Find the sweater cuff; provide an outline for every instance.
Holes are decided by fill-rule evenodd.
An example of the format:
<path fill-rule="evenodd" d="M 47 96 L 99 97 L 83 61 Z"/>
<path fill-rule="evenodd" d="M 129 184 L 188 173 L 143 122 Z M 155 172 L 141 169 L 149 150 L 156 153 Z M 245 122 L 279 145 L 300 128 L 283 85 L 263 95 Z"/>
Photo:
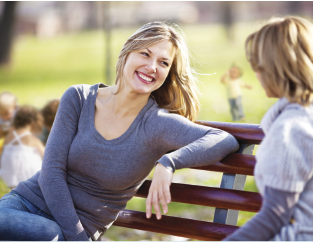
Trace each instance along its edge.
<path fill-rule="evenodd" d="M 155 165 L 156 167 L 157 163 L 161 163 L 164 167 L 168 169 L 173 173 L 175 172 L 175 163 L 165 155 L 162 158 L 157 161 L 156 161 Z"/>

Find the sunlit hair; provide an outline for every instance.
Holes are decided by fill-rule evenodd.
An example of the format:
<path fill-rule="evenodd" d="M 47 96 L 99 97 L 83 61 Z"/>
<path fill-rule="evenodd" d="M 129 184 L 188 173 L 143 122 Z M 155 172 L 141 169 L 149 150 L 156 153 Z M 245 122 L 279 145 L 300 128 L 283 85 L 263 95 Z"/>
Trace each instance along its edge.
<path fill-rule="evenodd" d="M 258 31 L 248 36 L 245 43 L 245 47 L 247 59 L 250 63 L 253 70 L 260 73 L 263 84 L 271 93 L 280 98 L 285 97 L 291 102 L 298 103 L 305 106 L 313 101 L 313 26 L 309 21 L 299 17 L 287 17 L 283 18 L 273 18 L 264 26 Z"/>
<path fill-rule="evenodd" d="M 28 126 L 26 125 L 31 125 L 32 132 L 36 133 L 40 133 L 43 127 L 43 118 L 39 110 L 38 110 L 34 107 L 29 105 L 26 105 L 19 107 L 14 117 L 12 125 L 16 129 L 22 128 Z"/>
<path fill-rule="evenodd" d="M 15 95 L 9 92 L 3 92 L 1 93 L 0 94 L 0 108 L 7 107 L 5 106 L 12 105 L 16 105 L 17 101 L 17 99 Z"/>
<path fill-rule="evenodd" d="M 173 45 L 175 49 L 175 56 L 168 75 L 163 85 L 158 89 L 152 92 L 151 97 L 155 99 L 157 103 L 160 107 L 168 110 L 169 112 L 179 114 L 187 118 L 192 121 L 195 121 L 200 109 L 200 104 L 198 98 L 199 91 L 196 84 L 198 80 L 190 66 L 189 51 L 182 33 L 181 35 L 174 27 L 162 22 L 152 22 L 142 26 L 129 38 L 123 46 L 117 61 L 116 70 L 116 77 L 115 84 L 121 85 L 122 76 L 127 57 L 130 52 L 146 48 L 164 40 L 169 40 Z"/>
<path fill-rule="evenodd" d="M 52 127 L 59 105 L 60 101 L 59 99 L 54 99 L 50 101 L 42 108 L 41 112 L 44 119 L 44 124 L 48 127 Z"/>

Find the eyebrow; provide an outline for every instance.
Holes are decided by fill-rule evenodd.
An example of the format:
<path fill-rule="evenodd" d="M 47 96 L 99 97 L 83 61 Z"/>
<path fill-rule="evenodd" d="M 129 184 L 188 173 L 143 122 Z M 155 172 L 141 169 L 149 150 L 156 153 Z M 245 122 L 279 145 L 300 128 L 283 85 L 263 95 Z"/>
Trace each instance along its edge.
<path fill-rule="evenodd" d="M 171 61 L 171 59 L 163 57 L 160 59 Z M 150 54 L 151 53 L 153 52 L 147 48 L 146 48 Z"/>

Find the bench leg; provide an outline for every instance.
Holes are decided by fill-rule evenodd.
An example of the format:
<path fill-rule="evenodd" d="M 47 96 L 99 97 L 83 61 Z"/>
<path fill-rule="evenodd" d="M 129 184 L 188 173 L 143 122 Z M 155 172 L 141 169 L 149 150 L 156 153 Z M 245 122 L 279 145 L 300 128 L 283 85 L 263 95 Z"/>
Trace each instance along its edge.
<path fill-rule="evenodd" d="M 246 175 L 233 174 L 227 173 L 223 173 L 222 179 L 220 187 L 221 188 L 240 190 L 244 189 L 246 179 Z M 215 211 L 213 222 L 216 223 L 226 224 L 231 225 L 237 225 L 238 216 L 239 212 L 238 210 L 226 209 L 216 208 Z M 240 148 L 236 153 L 252 155 L 255 145 L 240 144 Z"/>

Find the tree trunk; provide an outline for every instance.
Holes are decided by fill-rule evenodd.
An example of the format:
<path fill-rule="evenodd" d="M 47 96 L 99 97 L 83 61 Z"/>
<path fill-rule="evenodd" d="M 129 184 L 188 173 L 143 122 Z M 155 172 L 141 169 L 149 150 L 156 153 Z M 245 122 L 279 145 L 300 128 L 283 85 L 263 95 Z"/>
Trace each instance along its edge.
<path fill-rule="evenodd" d="M 105 42 L 106 52 L 105 50 L 106 55 L 105 57 L 106 61 L 105 71 L 106 83 L 110 85 L 114 84 L 114 80 L 112 80 L 111 66 L 112 62 L 111 48 L 111 23 L 110 10 L 110 6 L 111 2 L 110 1 L 106 1 L 104 2 L 103 3 L 103 14 L 104 28 L 105 38 Z"/>
<path fill-rule="evenodd" d="M 17 2 L 13 1 L 6 1 L 2 4 L 4 4 L 3 14 L 0 18 L 0 66 L 4 65 L 8 65 L 10 62 L 10 54 L 13 40 L 14 28 L 15 10 Z"/>
<path fill-rule="evenodd" d="M 222 20 L 226 30 L 227 36 L 228 41 L 230 42 L 234 40 L 233 29 L 234 18 L 233 17 L 233 10 L 234 6 L 233 2 L 227 1 L 223 1 L 225 2 L 221 2 L 222 6 Z"/>

